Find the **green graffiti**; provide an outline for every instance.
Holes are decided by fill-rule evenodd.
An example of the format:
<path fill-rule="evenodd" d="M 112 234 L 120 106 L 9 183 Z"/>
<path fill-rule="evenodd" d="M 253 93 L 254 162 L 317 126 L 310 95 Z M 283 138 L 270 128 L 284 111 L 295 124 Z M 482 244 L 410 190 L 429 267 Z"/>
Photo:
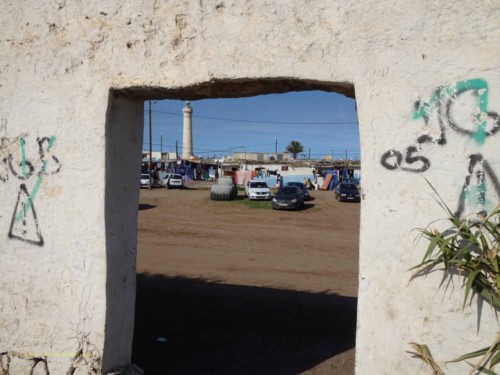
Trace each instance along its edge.
<path fill-rule="evenodd" d="M 26 214 L 33 204 L 39 190 L 47 169 L 48 161 L 42 158 L 42 167 L 38 175 L 37 179 L 25 205 L 23 205 L 22 209 L 18 211 L 15 217 L 15 222 L 22 221 Z M 52 135 L 49 139 L 49 144 L 46 151 L 50 151 L 56 138 Z M 23 166 L 25 163 L 25 156 L 23 151 Z M 22 140 L 21 144 L 24 148 L 24 140 Z M 25 173 L 23 168 L 23 175 Z"/>
<path fill-rule="evenodd" d="M 20 142 L 22 158 L 22 174 L 25 179 L 27 177 L 26 166 L 26 161 L 25 146 L 25 142 L 23 138 L 20 138 Z"/>
<path fill-rule="evenodd" d="M 468 201 L 476 207 L 481 207 L 481 209 L 485 209 L 487 206 L 491 206 L 491 202 L 486 201 L 486 183 L 483 181 L 476 185 L 468 186 L 467 191 L 462 191 L 461 198 L 464 202 Z"/>
<path fill-rule="evenodd" d="M 486 134 L 486 127 L 487 123 L 486 118 L 488 115 L 488 83 L 482 79 L 471 79 L 457 82 L 455 85 L 438 88 L 432 97 L 426 103 L 421 103 L 417 109 L 413 112 L 412 117 L 415 120 L 422 118 L 428 117 L 431 111 L 441 104 L 453 98 L 466 91 L 472 90 L 476 90 L 476 95 L 479 112 L 473 115 L 476 123 L 476 128 L 471 137 L 479 144 L 483 144 L 485 142 Z"/>
<path fill-rule="evenodd" d="M 478 201 L 477 203 L 482 206 L 485 206 L 486 204 L 486 185 L 484 181 L 477 185 L 477 189 L 476 196 L 478 197 Z"/>

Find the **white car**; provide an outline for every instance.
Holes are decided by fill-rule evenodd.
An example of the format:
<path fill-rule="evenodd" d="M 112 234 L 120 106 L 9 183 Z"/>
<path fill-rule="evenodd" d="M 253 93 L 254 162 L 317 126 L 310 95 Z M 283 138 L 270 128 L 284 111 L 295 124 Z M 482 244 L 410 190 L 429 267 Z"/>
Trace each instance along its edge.
<path fill-rule="evenodd" d="M 270 200 L 272 197 L 271 191 L 266 182 L 262 181 L 248 181 L 245 187 L 245 193 L 248 198 L 258 200 Z"/>
<path fill-rule="evenodd" d="M 183 187 L 183 179 L 182 175 L 176 174 L 170 174 L 166 187 L 169 188 L 178 188 L 182 189 Z"/>
<path fill-rule="evenodd" d="M 149 178 L 148 174 L 141 174 L 141 181 L 140 186 L 141 188 L 145 187 L 149 187 Z"/>

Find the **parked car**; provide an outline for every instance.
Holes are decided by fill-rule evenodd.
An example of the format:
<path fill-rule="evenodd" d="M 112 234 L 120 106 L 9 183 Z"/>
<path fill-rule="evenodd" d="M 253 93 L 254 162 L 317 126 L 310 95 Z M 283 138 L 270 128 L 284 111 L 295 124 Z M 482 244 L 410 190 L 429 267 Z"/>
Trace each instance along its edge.
<path fill-rule="evenodd" d="M 268 200 L 272 198 L 271 192 L 266 182 L 262 181 L 248 181 L 245 187 L 245 192 L 246 196 L 250 199 L 261 200 Z"/>
<path fill-rule="evenodd" d="M 234 181 L 233 177 L 229 176 L 225 176 L 217 179 L 215 183 L 211 186 L 210 198 L 213 200 L 231 200 L 236 198 L 238 193 L 236 184 Z"/>
<path fill-rule="evenodd" d="M 170 174 L 166 185 L 167 188 L 178 188 L 182 189 L 184 185 L 183 183 L 183 179 L 182 175 L 176 174 Z"/>
<path fill-rule="evenodd" d="M 141 174 L 140 186 L 141 188 L 148 187 L 149 187 L 149 175 L 147 174 Z"/>
<path fill-rule="evenodd" d="M 307 200 L 311 200 L 311 198 L 309 192 L 304 183 L 300 182 L 287 182 L 286 184 L 285 182 L 285 186 L 296 186 L 300 188 L 304 196 L 304 199 Z"/>
<path fill-rule="evenodd" d="M 171 175 L 172 174 L 162 171 L 164 172 L 160 172 L 159 177 L 159 185 L 164 186 L 162 187 L 168 188 L 168 181 Z"/>
<path fill-rule="evenodd" d="M 355 201 L 360 202 L 360 194 L 359 190 L 356 185 L 357 184 L 349 183 L 341 183 L 337 185 L 337 186 L 334 190 L 336 199 L 339 199 L 339 201 Z"/>
<path fill-rule="evenodd" d="M 304 202 L 304 196 L 300 188 L 296 186 L 285 186 L 280 188 L 272 200 L 272 209 L 286 209 L 297 210 L 303 206 Z"/>

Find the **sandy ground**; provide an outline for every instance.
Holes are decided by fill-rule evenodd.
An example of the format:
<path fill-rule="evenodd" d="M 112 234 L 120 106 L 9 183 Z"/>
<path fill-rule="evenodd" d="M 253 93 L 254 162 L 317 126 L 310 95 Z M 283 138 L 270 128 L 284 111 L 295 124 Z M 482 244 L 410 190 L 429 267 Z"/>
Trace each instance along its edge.
<path fill-rule="evenodd" d="M 311 191 L 312 198 L 301 211 L 275 211 L 270 208 L 251 208 L 245 204 L 244 192 L 240 191 L 237 201 L 211 201 L 207 184 L 192 182 L 183 190 L 154 189 L 141 191 L 139 209 L 137 270 L 138 276 L 133 362 L 150 374 L 353 374 L 356 319 L 360 203 L 337 202 L 332 191 Z"/>

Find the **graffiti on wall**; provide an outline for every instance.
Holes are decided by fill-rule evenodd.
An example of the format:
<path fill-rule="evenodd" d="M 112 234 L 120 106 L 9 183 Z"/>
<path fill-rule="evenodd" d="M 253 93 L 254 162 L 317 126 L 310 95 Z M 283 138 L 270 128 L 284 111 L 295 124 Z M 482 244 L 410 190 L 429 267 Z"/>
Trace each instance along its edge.
<path fill-rule="evenodd" d="M 461 217 L 464 212 L 467 202 L 477 203 L 480 208 L 487 206 L 486 191 L 488 181 L 495 191 L 496 195 L 500 198 L 500 183 L 489 162 L 483 158 L 482 154 L 474 154 L 469 156 L 470 162 L 469 161 L 468 173 L 461 191 L 458 206 L 455 212 L 456 216 Z M 483 215 L 487 214 L 486 210 L 480 210 Z"/>
<path fill-rule="evenodd" d="M 385 169 L 419 173 L 424 172 L 431 168 L 432 162 L 431 156 L 426 153 L 426 145 L 435 144 L 444 147 L 448 142 L 447 132 L 451 130 L 458 134 L 471 138 L 478 146 L 484 144 L 488 138 L 494 136 L 500 129 L 500 117 L 498 113 L 490 110 L 488 102 L 489 90 L 487 81 L 481 79 L 458 81 L 455 85 L 437 88 L 428 101 L 419 101 L 415 103 L 415 109 L 413 113 L 413 120 L 424 120 L 425 126 L 413 145 L 409 145 L 405 150 L 390 149 L 382 155 L 380 163 Z M 468 172 L 461 191 L 457 208 L 455 214 L 460 218 L 464 212 L 468 203 L 474 212 L 484 211 L 488 203 L 486 196 L 486 187 L 492 185 L 498 201 L 500 197 L 500 186 L 499 181 L 489 162 L 480 154 L 469 155 Z"/>
<path fill-rule="evenodd" d="M 0 352 L 0 374 L 5 375 L 47 375 L 54 374 L 54 368 L 49 369 L 52 365 L 52 358 L 67 358 L 66 364 L 67 368 L 63 368 L 59 373 L 70 374 L 92 374 L 96 375 L 101 373 L 102 358 L 96 346 L 90 342 L 88 333 L 86 334 L 79 333 L 77 336 L 79 345 L 77 350 L 73 352 L 62 352 L 54 353 L 49 351 L 35 353 L 31 352 L 11 351 Z M 127 371 L 127 369 L 133 370 L 135 366 L 125 366 L 122 373 L 137 373 L 133 371 Z"/>
<path fill-rule="evenodd" d="M 28 159 L 26 133 L 14 138 L 0 137 L 0 182 L 5 183 L 12 181 L 20 184 L 8 231 L 8 237 L 43 247 L 44 242 L 35 208 L 35 202 L 43 181 L 46 176 L 59 173 L 61 166 L 59 159 L 52 153 L 55 140 L 55 136 L 37 138 L 35 146 L 37 151 L 35 157 Z"/>

